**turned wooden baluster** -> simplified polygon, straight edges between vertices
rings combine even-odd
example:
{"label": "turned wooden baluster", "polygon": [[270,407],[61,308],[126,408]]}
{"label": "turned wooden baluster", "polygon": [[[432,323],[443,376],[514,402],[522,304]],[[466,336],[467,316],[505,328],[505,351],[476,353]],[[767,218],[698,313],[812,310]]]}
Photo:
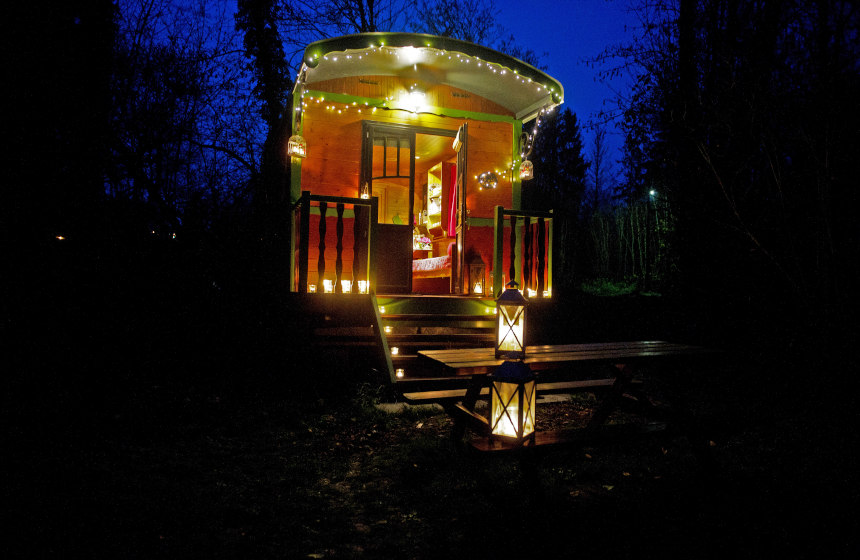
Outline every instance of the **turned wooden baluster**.
{"label": "turned wooden baluster", "polygon": [[335,293],[343,293],[341,279],[342,281],[342,273],[343,265],[342,260],[343,244],[342,240],[343,236],[343,223],[344,203],[338,203],[336,207],[337,214],[336,231],[337,240],[336,249],[336,255],[335,270],[336,274],[335,285]]}
{"label": "turned wooden baluster", "polygon": [[510,216],[511,225],[510,248],[509,282],[515,281],[516,277],[515,257],[516,249],[516,239],[517,235],[516,231],[517,225],[517,216]]}
{"label": "turned wooden baluster", "polygon": [[360,259],[359,242],[360,236],[361,206],[357,205],[353,205],[354,218],[353,225],[353,281],[351,287],[351,293],[358,293],[358,284]]}
{"label": "turned wooden baluster", "polygon": [[299,225],[299,281],[298,291],[301,293],[307,293],[309,258],[309,233],[310,211],[310,193],[304,190],[300,202]]}
{"label": "turned wooden baluster", "polygon": [[537,283],[537,291],[538,297],[545,297],[543,296],[545,289],[545,275],[544,271],[546,263],[546,251],[545,228],[544,218],[540,217],[538,220],[538,254]]}
{"label": "turned wooden baluster", "polygon": [[523,261],[523,290],[527,293],[527,289],[531,286],[530,282],[531,278],[532,261],[531,240],[532,236],[531,231],[531,218],[527,217],[524,217],[524,231],[523,246],[524,250]]}
{"label": "turned wooden baluster", "polygon": [[325,245],[326,223],[327,204],[324,200],[319,202],[320,219],[318,231],[319,231],[319,238],[318,277],[318,290],[324,291],[325,259]]}

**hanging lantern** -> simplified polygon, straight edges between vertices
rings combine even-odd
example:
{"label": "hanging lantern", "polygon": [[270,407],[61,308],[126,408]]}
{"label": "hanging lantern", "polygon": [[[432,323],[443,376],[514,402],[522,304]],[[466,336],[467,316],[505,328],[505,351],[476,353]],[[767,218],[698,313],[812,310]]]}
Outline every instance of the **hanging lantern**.
{"label": "hanging lantern", "polygon": [[528,302],[517,288],[518,284],[514,281],[507,283],[507,288],[496,300],[498,313],[497,318],[495,353],[495,358],[517,359],[525,357],[525,335],[526,309]]}
{"label": "hanging lantern", "polygon": [[479,186],[479,190],[491,189],[495,189],[498,185],[498,176],[493,171],[489,171],[480,174],[478,178]]}
{"label": "hanging lantern", "polygon": [[287,146],[287,152],[289,156],[299,158],[305,158],[307,154],[307,141],[300,135],[294,135],[289,138]]}
{"label": "hanging lantern", "polygon": [[522,161],[520,168],[520,179],[525,181],[528,180],[532,180],[534,172],[533,163],[527,159]]}
{"label": "hanging lantern", "polygon": [[525,440],[534,438],[535,428],[536,389],[534,376],[527,364],[517,361],[505,361],[489,376],[490,408],[490,416],[489,421],[491,437],[499,437],[520,444]]}
{"label": "hanging lantern", "polygon": [[486,267],[481,257],[476,255],[469,264],[469,290],[472,295],[484,295],[487,291],[485,285]]}

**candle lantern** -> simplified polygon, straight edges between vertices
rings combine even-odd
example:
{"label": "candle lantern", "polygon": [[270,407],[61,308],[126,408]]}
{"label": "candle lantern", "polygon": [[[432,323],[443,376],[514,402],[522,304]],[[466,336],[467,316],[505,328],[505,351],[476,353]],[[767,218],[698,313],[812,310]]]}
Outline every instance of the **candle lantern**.
{"label": "candle lantern", "polygon": [[524,181],[531,180],[534,175],[534,170],[533,163],[527,159],[526,159],[521,162],[520,167],[520,179]]}
{"label": "candle lantern", "polygon": [[528,365],[520,361],[505,361],[489,376],[490,408],[490,417],[489,421],[491,437],[499,437],[520,445],[525,439],[534,439],[536,395],[535,378]]}
{"label": "candle lantern", "polygon": [[294,135],[289,138],[287,146],[287,152],[289,156],[299,158],[305,158],[307,154],[307,142],[301,135]]}
{"label": "candle lantern", "polygon": [[495,352],[495,358],[519,359],[525,357],[525,336],[526,310],[528,302],[517,288],[518,284],[512,280],[496,301],[498,311],[497,316]]}
{"label": "candle lantern", "polygon": [[472,295],[482,295],[487,293],[485,280],[486,276],[486,267],[481,257],[476,255],[469,264],[469,290]]}

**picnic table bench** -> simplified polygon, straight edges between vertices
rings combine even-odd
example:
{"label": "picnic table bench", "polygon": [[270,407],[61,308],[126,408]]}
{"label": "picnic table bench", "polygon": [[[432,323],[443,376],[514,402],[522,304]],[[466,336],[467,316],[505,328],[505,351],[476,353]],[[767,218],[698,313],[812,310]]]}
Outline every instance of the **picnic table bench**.
{"label": "picnic table bench", "polygon": [[[645,394],[642,381],[636,377],[642,366],[672,367],[686,361],[699,360],[715,352],[704,347],[660,341],[624,342],[533,346],[527,347],[524,361],[536,375],[537,396],[556,393],[591,392],[603,396],[584,429],[538,432],[521,447],[535,447],[567,443],[586,444],[600,440],[611,440],[664,431],[670,423],[681,424],[688,416],[683,402],[675,402],[672,408],[655,405]],[[420,351],[419,356],[435,363],[453,377],[471,377],[469,387],[404,393],[403,398],[411,404],[440,403],[454,420],[454,437],[461,440],[468,427],[482,436],[490,435],[487,419],[475,412],[477,402],[488,398],[487,374],[492,373],[504,360],[495,358],[493,347]],[[636,412],[649,420],[660,420],[652,423],[606,426],[606,421],[613,412],[619,409]],[[496,438],[480,437],[471,440],[471,445],[480,451],[509,451],[519,447]],[[602,378],[594,376],[604,371]]]}

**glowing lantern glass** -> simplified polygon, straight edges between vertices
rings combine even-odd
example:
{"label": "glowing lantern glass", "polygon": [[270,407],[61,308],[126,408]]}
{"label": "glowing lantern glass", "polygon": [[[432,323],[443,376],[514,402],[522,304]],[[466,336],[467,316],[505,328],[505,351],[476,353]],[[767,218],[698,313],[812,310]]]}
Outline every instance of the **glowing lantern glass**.
{"label": "glowing lantern glass", "polygon": [[521,162],[520,168],[520,180],[530,180],[534,177],[534,172],[533,163],[526,159]]}
{"label": "glowing lantern glass", "polygon": [[292,157],[303,158],[307,156],[307,144],[305,139],[299,135],[294,135],[289,138],[287,146],[287,154]]}
{"label": "glowing lantern glass", "polygon": [[484,295],[487,291],[485,285],[486,267],[483,261],[480,257],[476,257],[469,263],[469,288],[472,295]]}
{"label": "glowing lantern glass", "polygon": [[507,288],[496,300],[498,313],[497,318],[495,353],[496,358],[518,359],[525,357],[525,336],[526,310],[528,302],[517,288],[518,284],[514,280],[507,284]]}
{"label": "glowing lantern glass", "polygon": [[535,376],[524,362],[506,361],[498,367],[496,371],[489,376],[490,392],[490,416],[489,423],[492,437],[500,437],[520,444],[527,438],[534,438],[536,398]]}

